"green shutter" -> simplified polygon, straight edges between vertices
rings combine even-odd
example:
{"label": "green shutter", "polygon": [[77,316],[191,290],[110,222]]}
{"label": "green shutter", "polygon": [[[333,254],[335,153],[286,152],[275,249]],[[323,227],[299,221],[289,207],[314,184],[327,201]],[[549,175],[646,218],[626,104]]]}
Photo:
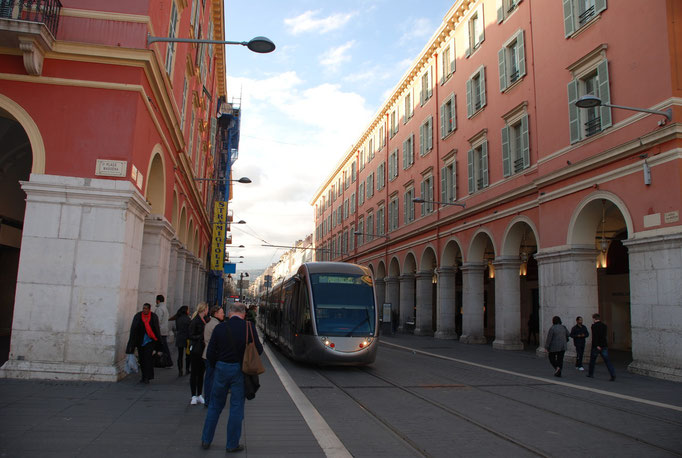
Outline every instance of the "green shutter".
{"label": "green shutter", "polygon": [[407,164],[408,153],[407,148],[407,144],[408,140],[405,140],[403,143],[403,169],[407,169],[408,165]]}
{"label": "green shutter", "polygon": [[472,89],[472,80],[470,79],[466,81],[467,103],[467,117],[469,118],[472,116],[473,112],[473,103],[472,96],[473,98]]}
{"label": "green shutter", "polygon": [[474,161],[473,156],[474,152],[472,148],[468,152],[468,190],[469,194],[473,193],[475,190]]}
{"label": "green shutter", "polygon": [[451,132],[455,130],[457,126],[456,121],[456,96],[457,95],[453,94],[451,100],[452,100],[451,105],[451,110],[450,115],[451,113],[450,121],[451,119],[451,128],[450,130]]}
{"label": "green shutter", "polygon": [[457,161],[454,161],[452,164],[451,178],[450,181],[451,197],[451,201],[454,201],[453,202],[457,200],[457,190],[456,186],[457,184],[457,178],[456,174],[457,168]]}
{"label": "green shutter", "polygon": [[524,33],[522,29],[518,34],[516,44],[517,50],[517,54],[519,61],[519,76],[522,77],[526,75],[525,55],[524,38]]}
{"label": "green shutter", "polygon": [[565,31],[565,37],[567,38],[572,35],[575,30],[575,23],[573,13],[573,0],[563,0],[564,27]]}
{"label": "green shutter", "polygon": [[429,152],[433,147],[433,118],[434,117],[430,116],[427,125],[427,142],[426,147],[427,145]]}
{"label": "green shutter", "polygon": [[572,144],[579,141],[581,136],[580,133],[580,123],[579,108],[575,104],[578,98],[578,80],[574,80],[568,83],[568,97],[570,141]]}
{"label": "green shutter", "polygon": [[419,151],[421,157],[425,154],[425,149],[426,143],[425,145],[426,127],[426,123],[423,123],[420,127],[420,147]]}
{"label": "green shutter", "polygon": [[603,11],[606,10],[607,6],[607,0],[595,0],[595,14],[598,14]]}
{"label": "green shutter", "polygon": [[445,138],[446,134],[446,116],[447,102],[441,105],[440,119],[440,122],[441,138]]}
{"label": "green shutter", "polygon": [[481,173],[483,181],[483,187],[487,187],[489,184],[489,178],[488,173],[489,175],[488,158],[488,142],[486,141],[482,144],[481,159]]}
{"label": "green shutter", "polygon": [[469,21],[467,21],[466,24],[466,31],[465,29],[466,41],[467,45],[465,51],[465,56],[468,58],[471,54],[472,51],[471,46],[472,39]]}
{"label": "green shutter", "polygon": [[451,74],[455,72],[456,68],[456,58],[455,60],[456,53],[455,42],[454,37],[451,42],[450,51],[450,72]]}
{"label": "green shutter", "polygon": [[485,67],[481,67],[480,74],[480,93],[481,107],[487,106],[486,105],[486,92],[485,87],[486,89]]}
{"label": "green shutter", "polygon": [[522,149],[523,167],[524,169],[530,166],[529,141],[529,130],[528,115],[525,115],[521,120],[521,135]]}
{"label": "green shutter", "polygon": [[447,167],[442,167],[441,170],[441,189],[440,198],[441,202],[448,202],[447,195]]}
{"label": "green shutter", "polygon": [[500,92],[502,92],[507,88],[506,79],[507,81],[506,74],[506,47],[502,47],[498,52],[498,60],[499,76],[499,80]]}
{"label": "green shutter", "polygon": [[510,148],[509,139],[509,126],[505,125],[502,129],[501,135],[502,137],[502,153],[503,169],[503,173],[504,177],[510,176],[512,172]]}
{"label": "green shutter", "polygon": [[404,196],[404,219],[403,217],[404,223],[407,223],[409,220],[408,215],[409,217],[409,211],[407,201],[408,203],[408,193],[405,193]]}
{"label": "green shutter", "polygon": [[[426,183],[427,182],[423,181],[420,184],[421,195],[420,197],[425,200],[430,200],[426,188]],[[428,204],[424,203],[421,203],[421,216],[425,216],[426,210]]]}
{"label": "green shutter", "polygon": [[497,22],[500,23],[504,20],[504,9],[503,0],[497,0],[496,4],[497,14]]}
{"label": "green shutter", "polygon": [[484,41],[485,29],[485,25],[483,13],[483,5],[481,4],[478,8],[478,14],[477,19],[479,23],[480,27],[479,28],[479,34],[477,42],[478,46],[479,45]]}
{"label": "green shutter", "polygon": [[[611,104],[609,83],[608,64],[607,60],[603,60],[597,67],[597,75],[599,83],[599,89],[598,96],[601,100],[603,104]],[[612,125],[611,107],[600,106],[601,128],[602,130]]]}

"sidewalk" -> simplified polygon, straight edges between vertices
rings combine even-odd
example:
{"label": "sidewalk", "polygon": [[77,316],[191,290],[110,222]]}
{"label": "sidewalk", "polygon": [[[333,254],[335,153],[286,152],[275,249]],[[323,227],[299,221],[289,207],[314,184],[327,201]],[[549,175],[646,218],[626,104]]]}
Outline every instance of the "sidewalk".
{"label": "sidewalk", "polygon": [[[139,384],[139,374],[133,374],[118,383],[33,381],[0,379],[0,457],[61,457],[88,456],[107,457],[136,456],[202,457],[225,456],[226,425],[229,409],[227,405],[221,416],[213,444],[209,450],[200,449],[200,440],[206,409],[200,405],[190,405],[189,376],[178,377],[176,367],[165,369],[155,368],[155,379],[148,385]],[[263,355],[266,372],[260,376],[261,388],[253,401],[246,401],[245,419],[241,442],[246,445],[246,450],[234,456],[265,457],[288,456],[325,456],[273,369],[268,358]]]}

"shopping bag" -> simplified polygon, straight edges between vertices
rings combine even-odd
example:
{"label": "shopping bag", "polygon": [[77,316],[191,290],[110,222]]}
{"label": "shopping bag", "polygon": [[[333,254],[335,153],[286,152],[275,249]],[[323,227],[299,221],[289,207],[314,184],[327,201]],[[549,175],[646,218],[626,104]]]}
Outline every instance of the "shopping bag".
{"label": "shopping bag", "polygon": [[125,363],[124,368],[125,372],[129,374],[133,373],[137,373],[139,369],[138,365],[137,360],[134,354],[127,354]]}
{"label": "shopping bag", "polygon": [[[258,375],[264,373],[265,369],[263,365],[255,344],[255,333],[252,333],[251,324],[247,322],[246,343],[242,367],[242,372],[248,375]],[[252,335],[252,342],[249,342],[249,336]]]}
{"label": "shopping bag", "polygon": [[255,398],[256,393],[260,387],[259,379],[258,375],[254,375],[244,374],[244,391],[246,400],[251,400]]}

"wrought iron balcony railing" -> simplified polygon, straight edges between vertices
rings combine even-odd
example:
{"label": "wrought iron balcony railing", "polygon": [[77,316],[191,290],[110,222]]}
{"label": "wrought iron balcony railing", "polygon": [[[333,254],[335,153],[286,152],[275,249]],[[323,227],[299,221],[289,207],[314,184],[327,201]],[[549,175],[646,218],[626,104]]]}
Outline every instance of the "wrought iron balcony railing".
{"label": "wrought iron balcony railing", "polygon": [[60,11],[62,6],[60,0],[0,0],[0,18],[31,22],[42,23],[47,27],[56,39],[59,22]]}

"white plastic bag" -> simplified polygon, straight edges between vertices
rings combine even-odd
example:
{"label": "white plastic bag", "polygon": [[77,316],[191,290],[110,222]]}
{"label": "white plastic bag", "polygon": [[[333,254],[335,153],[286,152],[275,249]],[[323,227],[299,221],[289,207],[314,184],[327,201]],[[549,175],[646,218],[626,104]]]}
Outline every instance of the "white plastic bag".
{"label": "white plastic bag", "polygon": [[124,368],[125,372],[129,374],[133,373],[137,373],[139,369],[138,366],[137,360],[134,354],[127,354]]}

